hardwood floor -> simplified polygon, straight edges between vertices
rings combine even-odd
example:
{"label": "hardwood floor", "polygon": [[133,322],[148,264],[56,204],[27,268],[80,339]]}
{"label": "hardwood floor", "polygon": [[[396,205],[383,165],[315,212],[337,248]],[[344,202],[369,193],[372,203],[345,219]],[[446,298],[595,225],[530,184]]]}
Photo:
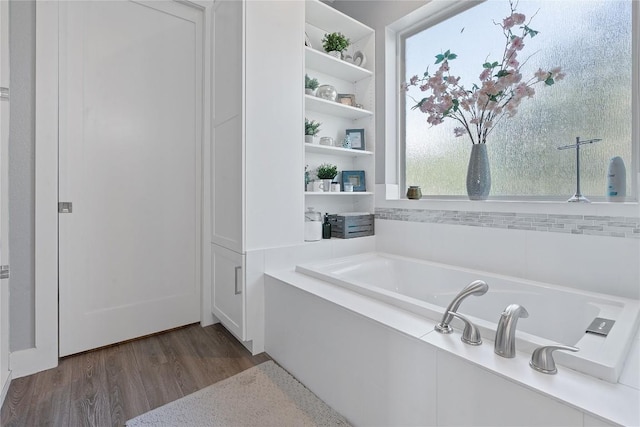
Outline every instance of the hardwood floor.
{"label": "hardwood floor", "polygon": [[1,426],[122,426],[129,419],[200,389],[270,359],[265,353],[253,357],[228,331],[218,324],[203,328],[199,325],[192,325],[164,333],[61,359],[58,367],[12,381],[0,414]]}

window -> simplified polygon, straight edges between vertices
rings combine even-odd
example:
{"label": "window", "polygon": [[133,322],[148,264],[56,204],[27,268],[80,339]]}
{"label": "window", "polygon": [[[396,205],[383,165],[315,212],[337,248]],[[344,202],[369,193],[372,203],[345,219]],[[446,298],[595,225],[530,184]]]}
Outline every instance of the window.
{"label": "window", "polygon": [[[538,68],[548,69],[560,65],[566,77],[552,86],[537,85],[535,97],[523,101],[515,117],[503,119],[486,139],[490,159],[492,180],[491,198],[519,198],[566,199],[576,191],[575,150],[557,150],[558,146],[573,144],[577,135],[583,139],[602,138],[600,142],[581,148],[581,191],[592,200],[605,195],[606,173],[611,157],[623,157],[627,172],[627,194],[630,195],[633,172],[636,168],[632,146],[632,1],[612,0],[575,1],[520,0],[517,11],[533,19],[530,27],[540,32],[535,38],[527,38],[520,59],[531,57],[520,69],[525,78],[533,75]],[[458,56],[449,63],[452,72],[468,88],[479,80],[483,62],[501,59],[505,42],[501,29],[495,25],[510,13],[508,0],[483,2],[439,23],[427,22],[416,31],[400,34],[401,80],[406,82],[414,75],[421,75],[427,69],[435,71],[435,55],[449,50]],[[469,136],[455,137],[453,129],[460,125],[452,119],[434,127],[427,123],[427,115],[411,108],[416,104],[410,97],[401,95],[401,160],[405,185],[420,185],[425,196],[466,196],[465,179],[471,144]],[[422,98],[420,90],[412,87],[409,93],[418,99]]]}

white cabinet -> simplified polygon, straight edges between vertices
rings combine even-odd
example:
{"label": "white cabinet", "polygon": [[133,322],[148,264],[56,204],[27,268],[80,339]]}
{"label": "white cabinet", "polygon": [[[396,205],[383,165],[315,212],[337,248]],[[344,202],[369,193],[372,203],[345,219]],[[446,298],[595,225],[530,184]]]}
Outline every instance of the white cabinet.
{"label": "white cabinet", "polygon": [[244,250],[243,233],[244,206],[243,200],[245,177],[243,171],[245,146],[243,120],[243,40],[244,3],[239,1],[219,1],[214,7],[214,18],[213,22],[214,40],[213,70],[214,76],[213,127],[213,139],[211,152],[212,178],[211,194],[212,206],[212,242],[240,253]]}
{"label": "white cabinet", "polygon": [[252,252],[271,247],[289,246],[301,243],[303,238],[303,147],[300,136],[303,132],[303,102],[301,94],[303,86],[304,2],[216,0],[213,12],[213,137],[211,152],[211,202],[212,284],[211,311],[232,333],[255,352],[259,351],[262,341],[262,289],[258,286],[244,286],[246,270],[255,271],[257,267],[245,265]]}
{"label": "white cabinet", "polygon": [[233,251],[214,244],[212,248],[212,309],[213,313],[232,333],[238,337],[246,337],[245,320],[245,300],[244,296],[245,292],[245,256]]}
{"label": "white cabinet", "polygon": [[[364,129],[364,150],[347,149],[305,143],[305,163],[311,179],[315,178],[315,170],[321,163],[330,163],[338,166],[339,173],[334,181],[341,182],[341,171],[365,171],[365,191],[351,193],[313,192],[305,191],[305,206],[324,212],[335,213],[353,211],[373,212],[375,124],[374,119],[374,76],[373,72],[374,60],[374,30],[358,22],[327,5],[316,0],[305,1],[305,33],[311,44],[304,48],[305,74],[318,80],[320,85],[327,84],[334,86],[339,94],[355,95],[357,107],[319,98],[312,95],[304,95],[305,118],[321,123],[318,137],[331,137],[339,145],[344,137],[346,129]],[[357,50],[363,53],[366,62],[361,66],[329,56],[324,52],[321,41],[324,35],[333,32],[340,32],[350,39],[351,44],[345,52],[352,56]]]}

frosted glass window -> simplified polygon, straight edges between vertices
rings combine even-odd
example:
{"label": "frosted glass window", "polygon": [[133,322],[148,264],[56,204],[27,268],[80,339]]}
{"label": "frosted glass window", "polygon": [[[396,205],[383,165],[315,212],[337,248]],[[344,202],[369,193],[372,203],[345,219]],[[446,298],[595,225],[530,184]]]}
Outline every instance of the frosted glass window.
{"label": "frosted glass window", "polygon": [[[556,147],[574,143],[577,135],[583,139],[602,138],[601,142],[581,148],[581,191],[586,196],[593,199],[605,195],[606,173],[611,156],[621,156],[626,164],[628,196],[630,191],[632,163],[632,1],[601,0],[579,1],[520,0],[517,11],[526,15],[528,19],[536,14],[530,27],[540,32],[535,38],[526,38],[520,57],[532,56],[520,70],[524,77],[532,76],[538,68],[548,69],[560,65],[567,77],[549,88],[537,84],[535,98],[523,100],[516,117],[502,119],[488,138],[487,147],[491,165],[492,185],[490,197],[504,197],[567,198],[575,193],[575,150],[558,151]],[[500,22],[511,12],[506,1],[488,1],[404,39],[404,82],[428,69],[435,71],[435,55],[449,50],[459,56],[449,63],[452,75],[462,76],[460,82],[468,87],[479,82],[478,76],[482,72],[481,63],[501,59],[505,41],[501,30],[493,21]],[[405,107],[404,117],[405,185],[421,185],[423,195],[466,196],[465,178],[471,144],[468,136],[454,137],[453,128],[459,126],[453,119],[432,127],[426,121],[427,115],[411,108],[415,103],[411,98],[402,96]],[[421,99],[423,93],[412,87],[414,98]]]}

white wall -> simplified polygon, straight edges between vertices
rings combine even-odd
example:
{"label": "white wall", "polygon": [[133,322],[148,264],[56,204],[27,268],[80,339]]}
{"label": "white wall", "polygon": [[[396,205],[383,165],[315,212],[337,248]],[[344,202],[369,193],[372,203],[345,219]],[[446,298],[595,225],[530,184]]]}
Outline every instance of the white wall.
{"label": "white wall", "polygon": [[420,258],[553,284],[636,299],[640,298],[640,239],[607,237],[506,229],[491,229],[479,227],[386,220],[376,220],[376,250]]}

